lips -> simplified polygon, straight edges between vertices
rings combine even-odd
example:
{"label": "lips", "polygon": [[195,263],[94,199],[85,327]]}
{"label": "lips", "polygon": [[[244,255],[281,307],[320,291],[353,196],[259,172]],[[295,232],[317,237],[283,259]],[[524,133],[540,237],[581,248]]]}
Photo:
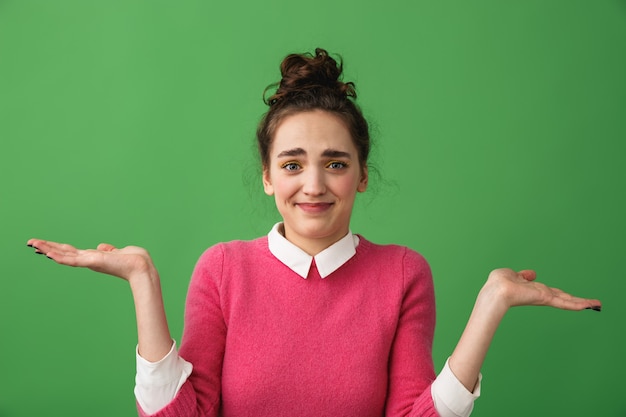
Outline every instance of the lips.
{"label": "lips", "polygon": [[332,203],[319,202],[317,203],[296,203],[296,206],[300,208],[303,211],[309,213],[322,213],[329,209],[334,204]]}

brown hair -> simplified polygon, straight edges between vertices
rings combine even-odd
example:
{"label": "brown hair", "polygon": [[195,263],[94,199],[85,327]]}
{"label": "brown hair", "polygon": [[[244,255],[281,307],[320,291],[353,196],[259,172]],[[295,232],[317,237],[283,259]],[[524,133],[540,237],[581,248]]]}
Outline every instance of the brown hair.
{"label": "brown hair", "polygon": [[[268,111],[262,118],[257,129],[257,142],[263,168],[269,167],[269,151],[275,131],[282,120],[287,116],[306,111],[321,110],[329,112],[339,117],[344,122],[350,133],[358,152],[359,162],[363,169],[366,165],[370,149],[370,136],[367,122],[355,101],[356,95],[354,83],[341,81],[343,66],[341,59],[337,62],[324,49],[316,48],[315,55],[309,53],[288,55],[282,62],[280,67],[282,78],[280,82],[267,87],[264,93],[264,102],[270,107]],[[266,98],[267,90],[278,87],[274,94]]]}

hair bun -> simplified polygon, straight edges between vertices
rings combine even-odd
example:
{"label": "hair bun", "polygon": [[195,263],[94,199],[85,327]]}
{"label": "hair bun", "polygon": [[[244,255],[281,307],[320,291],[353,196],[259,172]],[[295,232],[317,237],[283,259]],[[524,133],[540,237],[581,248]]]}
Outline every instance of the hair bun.
{"label": "hair bun", "polygon": [[271,105],[283,99],[301,94],[309,94],[324,90],[325,94],[331,93],[338,96],[356,98],[355,88],[352,82],[345,83],[341,81],[343,66],[340,58],[339,63],[327,53],[326,49],[316,48],[315,55],[309,53],[288,55],[282,62],[280,67],[282,78],[275,93],[265,100],[267,104]]}
{"label": "hair bun", "polygon": [[[356,102],[354,83],[341,81],[343,67],[340,56],[337,63],[324,49],[317,48],[314,54],[290,54],[281,62],[282,81],[266,88],[263,95],[264,102],[269,105],[269,109],[263,116],[257,128],[257,143],[264,170],[270,166],[270,151],[275,134],[280,124],[286,117],[303,112],[320,110],[337,116],[345,125],[358,151],[358,160],[364,176],[370,149],[370,138],[368,124]],[[268,91],[277,87],[275,93],[268,98]]]}

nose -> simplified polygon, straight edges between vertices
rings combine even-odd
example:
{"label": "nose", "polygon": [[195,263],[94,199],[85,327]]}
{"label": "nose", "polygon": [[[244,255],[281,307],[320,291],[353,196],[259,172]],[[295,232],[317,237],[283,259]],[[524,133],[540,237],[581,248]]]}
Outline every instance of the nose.
{"label": "nose", "polygon": [[323,170],[317,169],[309,169],[303,177],[303,182],[302,189],[305,195],[309,195],[316,196],[323,195],[326,191],[325,179]]}

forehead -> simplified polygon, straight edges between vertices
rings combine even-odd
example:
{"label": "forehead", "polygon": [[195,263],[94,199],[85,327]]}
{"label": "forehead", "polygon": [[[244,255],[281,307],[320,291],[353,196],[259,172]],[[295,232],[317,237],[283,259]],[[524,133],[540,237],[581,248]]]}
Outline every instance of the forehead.
{"label": "forehead", "polygon": [[337,116],[331,113],[319,110],[305,112],[300,112],[286,117],[277,127],[270,150],[271,156],[274,157],[283,151],[295,148],[301,148],[308,154],[319,154],[329,149],[346,152],[356,156],[357,151],[349,131],[342,120]]}

